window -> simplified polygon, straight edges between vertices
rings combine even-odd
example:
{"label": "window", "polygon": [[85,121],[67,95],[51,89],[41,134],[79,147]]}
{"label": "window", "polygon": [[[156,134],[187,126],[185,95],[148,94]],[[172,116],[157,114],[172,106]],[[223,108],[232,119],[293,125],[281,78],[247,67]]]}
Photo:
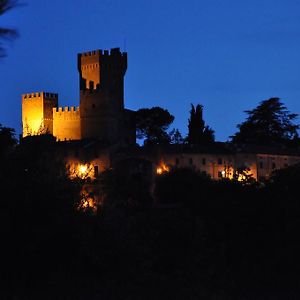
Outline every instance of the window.
{"label": "window", "polygon": [[261,176],[259,176],[258,181],[263,182],[265,182],[266,178],[267,177]]}
{"label": "window", "polygon": [[263,162],[260,161],[259,164],[259,168],[262,169],[263,169]]}
{"label": "window", "polygon": [[202,165],[206,165],[206,158],[202,158]]}
{"label": "window", "polygon": [[218,171],[218,178],[222,178],[223,176],[222,171]]}
{"label": "window", "polygon": [[94,173],[95,177],[97,177],[99,173],[99,170],[97,165],[95,165],[94,168]]}
{"label": "window", "polygon": [[276,164],[274,163],[272,163],[272,169],[276,169]]}
{"label": "window", "polygon": [[218,165],[222,165],[222,158],[218,158]]}

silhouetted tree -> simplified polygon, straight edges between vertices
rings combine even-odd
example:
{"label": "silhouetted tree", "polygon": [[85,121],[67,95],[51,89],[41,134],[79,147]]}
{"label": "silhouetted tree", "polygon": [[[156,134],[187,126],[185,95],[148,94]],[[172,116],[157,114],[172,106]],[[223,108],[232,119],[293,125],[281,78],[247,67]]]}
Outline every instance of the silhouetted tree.
{"label": "silhouetted tree", "polygon": [[140,139],[144,139],[144,144],[164,144],[170,142],[170,138],[167,132],[167,130],[174,119],[174,116],[170,114],[167,110],[160,107],[153,107],[149,109],[148,108],[140,109],[136,112],[136,123],[137,137]]}
{"label": "silhouetted tree", "polygon": [[300,165],[299,163],[295,165],[293,165],[283,169],[275,170],[272,174],[268,182],[267,183],[268,188],[269,188],[274,192],[274,196],[280,194],[285,197],[291,196],[297,200],[297,203],[299,203],[297,196],[296,196],[299,192],[299,185],[300,169]]}
{"label": "silhouetted tree", "polygon": [[214,132],[209,126],[205,126],[205,123],[203,119],[203,106],[198,104],[195,109],[194,104],[191,104],[190,117],[188,123],[188,133],[187,140],[189,144],[206,144],[214,142]]}
{"label": "silhouetted tree", "polygon": [[6,159],[7,154],[9,154],[17,144],[17,140],[15,138],[15,130],[11,128],[7,127],[5,127],[0,124],[0,160]]}
{"label": "silhouetted tree", "polygon": [[279,98],[271,98],[263,101],[254,109],[245,111],[248,115],[247,120],[237,126],[239,130],[232,138],[232,142],[237,143],[246,143],[270,145],[273,144],[289,144],[294,140],[298,139],[297,129],[299,129],[299,125],[293,123],[297,116],[297,114],[291,114],[280,100]]}
{"label": "silhouetted tree", "polygon": [[[0,0],[0,16],[2,15],[11,9],[17,6],[18,4],[18,0]],[[0,39],[4,39],[8,40],[9,39],[13,39],[17,37],[18,35],[17,31],[13,29],[0,27]],[[5,51],[1,42],[0,43],[0,57],[6,56],[5,55]]]}
{"label": "silhouetted tree", "polygon": [[102,208],[110,210],[122,209],[131,209],[144,207],[148,207],[152,204],[152,199],[150,193],[150,183],[141,172],[131,172],[123,166],[118,166],[113,169],[107,170],[101,173],[99,179],[100,187],[100,191],[102,199]]}
{"label": "silhouetted tree", "polygon": [[204,199],[206,190],[209,185],[210,185],[211,181],[210,177],[206,174],[197,172],[192,169],[188,168],[177,168],[158,176],[157,175],[154,193],[156,198],[157,202],[161,204],[179,204],[190,205],[194,202],[198,200],[200,197]]}
{"label": "silhouetted tree", "polygon": [[173,129],[169,134],[170,139],[170,143],[173,144],[182,144],[184,143],[184,139],[181,134],[179,130],[177,129]]}

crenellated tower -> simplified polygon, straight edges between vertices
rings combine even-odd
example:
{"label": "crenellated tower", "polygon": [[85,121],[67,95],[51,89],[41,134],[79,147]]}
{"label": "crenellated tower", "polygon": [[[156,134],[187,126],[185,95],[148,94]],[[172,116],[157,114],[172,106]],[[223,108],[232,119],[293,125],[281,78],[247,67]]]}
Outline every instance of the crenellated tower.
{"label": "crenellated tower", "polygon": [[58,94],[53,93],[41,92],[36,93],[24,94],[22,96],[22,117],[23,137],[30,135],[36,135],[45,133],[49,133],[53,134],[53,108],[57,107],[58,101]]}
{"label": "crenellated tower", "polygon": [[80,82],[80,103],[81,135],[82,138],[96,138],[101,139],[110,143],[114,143],[121,139],[121,133],[124,127],[125,118],[124,101],[124,78],[127,68],[127,53],[122,53],[119,48],[109,50],[99,50],[78,54],[78,67]]}
{"label": "crenellated tower", "polygon": [[63,141],[87,139],[95,139],[101,141],[107,145],[124,145],[135,144],[135,135],[134,112],[124,108],[124,78],[127,68],[127,53],[122,53],[119,48],[109,50],[99,50],[78,54],[78,67],[80,83],[80,102],[79,107],[58,107],[58,94],[41,92],[22,95],[22,109],[23,137],[30,135],[37,135],[45,133],[50,133],[54,135],[58,141]]}

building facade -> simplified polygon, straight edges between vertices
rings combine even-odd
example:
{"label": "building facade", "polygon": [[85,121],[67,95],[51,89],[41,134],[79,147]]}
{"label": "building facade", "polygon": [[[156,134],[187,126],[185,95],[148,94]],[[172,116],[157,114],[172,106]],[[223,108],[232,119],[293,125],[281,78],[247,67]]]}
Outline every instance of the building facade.
{"label": "building facade", "polygon": [[[69,107],[58,107],[58,93],[37,92],[22,95],[22,113],[23,137],[48,133],[53,135],[62,147],[62,153],[66,153],[64,158],[71,171],[94,179],[104,170],[115,166],[119,163],[126,160],[131,162],[135,167],[146,162],[148,170],[151,165],[152,176],[166,172],[173,168],[191,168],[197,171],[206,173],[213,179],[230,178],[236,178],[238,170],[244,170],[257,181],[269,178],[273,171],[300,163],[300,156],[299,151],[293,153],[276,149],[233,149],[224,143],[215,143],[207,147],[199,147],[195,145],[172,145],[165,147],[155,147],[149,150],[144,147],[136,147],[136,134],[134,112],[125,108],[124,103],[124,78],[127,68],[127,53],[121,52],[119,48],[109,50],[98,50],[78,54],[79,92],[79,106]],[[127,152],[123,152],[125,147]]]}

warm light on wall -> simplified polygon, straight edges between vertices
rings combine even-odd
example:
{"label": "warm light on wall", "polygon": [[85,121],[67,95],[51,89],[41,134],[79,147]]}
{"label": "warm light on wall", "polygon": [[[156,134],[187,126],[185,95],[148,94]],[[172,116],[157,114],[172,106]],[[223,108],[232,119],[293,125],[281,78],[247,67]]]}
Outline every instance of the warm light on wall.
{"label": "warm light on wall", "polygon": [[69,176],[72,180],[73,179],[79,178],[84,180],[89,178],[90,179],[94,180],[95,178],[95,174],[94,167],[92,164],[88,163],[80,163],[74,162],[69,164],[68,165],[69,172]]}
{"label": "warm light on wall", "polygon": [[225,166],[224,170],[221,171],[221,176],[222,178],[233,179],[233,175],[234,171],[232,166]]}
{"label": "warm light on wall", "polygon": [[241,170],[236,170],[235,174],[236,174],[235,176],[239,182],[245,182],[254,176],[253,175],[251,168],[250,170],[250,168],[246,168]]}
{"label": "warm light on wall", "polygon": [[156,173],[160,175],[161,174],[163,173],[163,169],[160,167],[158,167],[156,171]]}
{"label": "warm light on wall", "polygon": [[78,173],[80,177],[85,177],[86,174],[88,169],[87,165],[80,164],[78,167]]}
{"label": "warm light on wall", "polygon": [[156,172],[159,176],[160,175],[162,174],[170,171],[169,167],[165,164],[163,163],[161,163],[161,165],[157,167]]}
{"label": "warm light on wall", "polygon": [[95,199],[95,197],[93,197],[93,194],[88,192],[84,190],[82,190],[81,195],[81,199],[78,206],[77,207],[78,210],[84,212],[90,211],[91,212],[96,213],[97,209],[97,203]]}

